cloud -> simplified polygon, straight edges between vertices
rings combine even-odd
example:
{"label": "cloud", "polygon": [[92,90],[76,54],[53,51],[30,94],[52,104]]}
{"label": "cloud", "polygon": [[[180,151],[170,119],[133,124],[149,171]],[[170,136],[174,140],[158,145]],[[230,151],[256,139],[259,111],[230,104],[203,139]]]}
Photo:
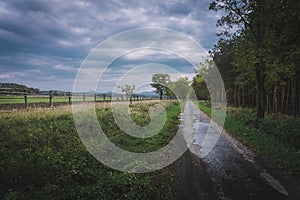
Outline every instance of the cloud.
{"label": "cloud", "polygon": [[128,60],[149,60],[149,61],[154,59],[156,60],[160,60],[173,59],[177,58],[177,56],[168,52],[165,52],[161,50],[157,49],[153,49],[145,48],[147,49],[142,49],[132,52],[129,53],[124,55],[123,58],[123,59]]}
{"label": "cloud", "polygon": [[55,64],[54,69],[58,70],[67,71],[77,71],[77,68],[75,68],[71,66],[66,66],[59,64],[57,65],[56,66]]}
{"label": "cloud", "polygon": [[17,76],[22,76],[27,75],[25,73],[17,72],[10,72],[6,73],[0,74],[0,79],[7,80],[9,80],[15,78]]}
{"label": "cloud", "polygon": [[[120,32],[134,28],[147,27],[159,27],[172,29],[186,34],[204,46],[205,49],[210,49],[217,40],[215,34],[217,30],[215,26],[216,18],[215,13],[208,11],[208,6],[209,0],[198,1],[194,0],[168,0],[162,1],[158,0],[146,1],[148,0],[136,1],[131,0],[125,1],[112,0],[110,1],[84,1],[36,0],[21,1],[19,0],[6,0],[0,2],[0,81],[16,81],[43,89],[46,88],[71,90],[73,86],[72,80],[76,75],[76,71],[80,66],[83,60],[96,45],[112,35]],[[154,54],[148,55],[140,52],[140,54],[130,54],[123,58],[124,65],[127,65],[137,57],[141,60],[143,56],[145,60],[153,58]],[[160,54],[160,56],[165,56],[165,60],[175,65],[170,54]],[[51,78],[55,76],[55,80],[61,79],[61,84],[55,84]],[[39,76],[34,72],[27,74],[29,70],[40,70]],[[173,48],[180,48],[180,43],[173,42]],[[107,51],[102,54],[108,54],[113,52]],[[117,41],[115,45],[120,45]],[[22,73],[27,73],[24,77]],[[43,80],[39,82],[33,80]],[[98,64],[96,60],[94,64]]]}

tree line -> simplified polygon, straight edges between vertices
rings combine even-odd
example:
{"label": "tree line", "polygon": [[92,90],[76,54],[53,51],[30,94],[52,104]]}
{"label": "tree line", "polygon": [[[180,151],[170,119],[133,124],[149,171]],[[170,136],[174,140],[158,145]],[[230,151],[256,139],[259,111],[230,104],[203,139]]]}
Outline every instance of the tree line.
{"label": "tree line", "polygon": [[183,77],[179,78],[175,81],[171,81],[170,76],[169,74],[163,73],[159,73],[157,74],[153,74],[152,77],[152,82],[151,86],[156,89],[156,92],[159,96],[160,101],[165,95],[168,98],[173,99],[177,98],[178,99],[186,99],[190,93],[190,84],[191,84],[187,77]]}
{"label": "tree line", "polygon": [[[210,3],[209,9],[218,12],[222,12],[223,16],[217,21],[217,26],[221,27],[221,31],[217,34],[221,37],[218,42],[210,52],[211,60],[212,58],[221,73],[225,86],[228,103],[235,106],[250,107],[256,107],[257,113],[257,122],[264,118],[265,113],[286,114],[299,116],[300,110],[300,41],[300,18],[299,14],[300,6],[298,0],[216,0]],[[193,81],[193,87],[199,99],[209,99],[209,95],[203,78],[199,72]]]}
{"label": "tree line", "polygon": [[36,88],[28,87],[27,86],[15,83],[0,83],[0,94],[5,94],[18,93],[23,94],[24,90],[25,90],[30,94],[39,94],[40,90]]}

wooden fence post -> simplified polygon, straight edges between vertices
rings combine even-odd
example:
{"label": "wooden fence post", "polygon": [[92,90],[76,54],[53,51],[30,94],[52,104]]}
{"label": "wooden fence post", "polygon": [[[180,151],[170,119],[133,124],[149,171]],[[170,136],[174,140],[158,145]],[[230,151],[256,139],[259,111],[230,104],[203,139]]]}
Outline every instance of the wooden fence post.
{"label": "wooden fence post", "polygon": [[68,92],[68,95],[69,105],[71,105],[71,92]]}
{"label": "wooden fence post", "polygon": [[52,90],[50,90],[49,93],[49,106],[52,107],[53,107],[52,94]]}
{"label": "wooden fence post", "polygon": [[29,108],[28,107],[27,94],[26,90],[24,90],[24,95],[25,109]]}
{"label": "wooden fence post", "polygon": [[85,93],[83,93],[83,102],[85,102]]}
{"label": "wooden fence post", "polygon": [[105,102],[105,98],[106,96],[104,92],[103,97],[103,98]]}
{"label": "wooden fence post", "polygon": [[95,92],[94,97],[94,102],[96,102],[97,94]]}

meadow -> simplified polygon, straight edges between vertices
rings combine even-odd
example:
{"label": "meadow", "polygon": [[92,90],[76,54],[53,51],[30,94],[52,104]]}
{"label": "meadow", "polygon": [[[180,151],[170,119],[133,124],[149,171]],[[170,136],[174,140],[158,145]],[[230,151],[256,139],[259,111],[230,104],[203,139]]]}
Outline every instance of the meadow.
{"label": "meadow", "polygon": [[[72,113],[69,106],[53,108],[0,112],[0,154],[1,158],[0,167],[0,199],[172,199],[172,190],[174,182],[174,175],[172,168],[168,167],[154,172],[143,174],[133,174],[121,172],[107,167],[95,159],[83,146],[75,128]],[[165,145],[171,140],[178,130],[180,107],[178,103],[173,101],[162,101],[161,104],[167,109],[167,120],[162,130],[156,135],[148,139],[133,138],[123,133],[114,122],[111,108],[101,105],[97,107],[96,112],[99,122],[105,133],[112,142],[116,142],[120,147],[137,152],[153,151]],[[131,116],[138,125],[145,125],[149,123],[148,108],[156,102],[150,103],[136,103],[131,106],[132,111]]]}
{"label": "meadow", "polygon": [[[0,104],[24,104],[25,100],[24,101],[24,96],[0,96]],[[34,95],[36,96],[28,96],[27,98],[27,102],[30,103],[49,103],[49,96],[40,96]],[[68,102],[69,100],[68,96],[54,96],[52,99],[53,102]],[[83,101],[83,97],[74,97],[73,96],[72,101]],[[94,101],[94,97],[89,97],[89,96],[85,98],[85,101]],[[98,96],[97,101],[105,100],[102,98],[99,97]]]}

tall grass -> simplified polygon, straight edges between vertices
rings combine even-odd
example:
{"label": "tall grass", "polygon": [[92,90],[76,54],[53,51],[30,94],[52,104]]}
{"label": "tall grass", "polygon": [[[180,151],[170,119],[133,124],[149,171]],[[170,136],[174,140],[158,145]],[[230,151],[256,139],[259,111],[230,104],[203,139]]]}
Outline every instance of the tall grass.
{"label": "tall grass", "polygon": [[[144,174],[130,174],[117,171],[105,166],[90,155],[82,144],[76,131],[70,108],[66,106],[64,107],[49,109],[40,109],[16,112],[0,113],[0,154],[1,158],[0,165],[0,198],[3,199],[151,199],[170,199],[170,189],[174,181],[172,177],[172,171],[168,168],[163,169],[156,172]],[[99,121],[109,138],[114,142],[118,143],[122,148],[126,148],[131,151],[140,152],[150,151],[161,147],[169,141],[177,130],[178,119],[177,117],[180,111],[179,105],[174,102],[165,102],[164,105],[167,109],[167,121],[162,131],[152,138],[146,139],[142,139],[127,137],[114,123],[112,113],[110,108],[98,107],[96,111]],[[137,124],[145,124],[149,122],[147,115],[148,109],[151,104],[134,104],[132,108],[136,111],[133,117]]]}

